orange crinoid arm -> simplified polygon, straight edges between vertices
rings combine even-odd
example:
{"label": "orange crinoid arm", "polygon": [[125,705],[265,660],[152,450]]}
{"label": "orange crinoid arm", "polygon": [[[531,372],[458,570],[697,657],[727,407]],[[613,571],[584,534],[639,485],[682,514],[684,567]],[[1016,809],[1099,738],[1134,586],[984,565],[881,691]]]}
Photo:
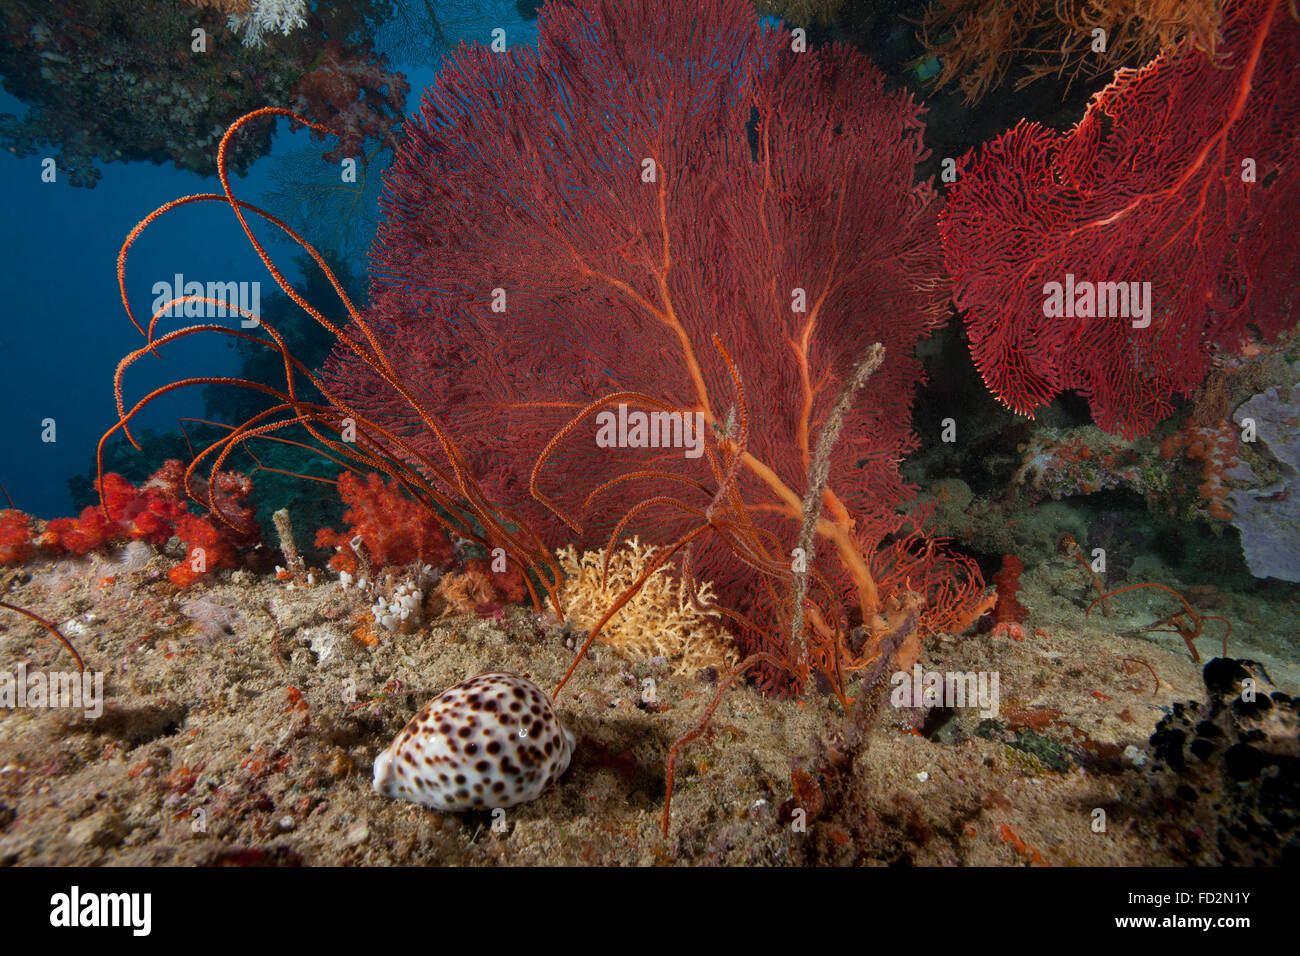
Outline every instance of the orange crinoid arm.
{"label": "orange crinoid arm", "polygon": [[[323,454],[357,469],[386,473],[456,534],[506,549],[553,597],[559,569],[541,537],[524,522],[491,502],[473,474],[463,453],[426,406],[397,374],[371,323],[355,306],[319,252],[284,222],[233,195],[227,164],[230,142],[247,123],[264,116],[285,116],[324,134],[331,130],[282,108],[265,108],[238,118],[223,136],[217,159],[224,193],[184,196],[155,209],[130,232],[119,253],[117,266],[120,292],[129,319],[148,341],[120,363],[114,384],[119,421],[100,441],[100,461],[105,441],[119,429],[131,442],[130,420],[151,402],[178,388],[211,383],[255,389],[280,401],[197,454],[186,473],[187,490],[194,470],[206,459],[210,461],[208,486],[231,452],[254,439],[282,440],[278,432],[295,427],[303,428]],[[293,357],[277,330],[264,320],[258,322],[262,336],[204,323],[156,335],[157,323],[168,308],[207,298],[182,296],[164,306],[145,328],[136,317],[126,291],[126,259],[132,246],[153,221],[184,206],[201,202],[227,203],[274,280],[303,311],[335,336],[339,349],[354,357],[407,405],[409,415],[435,443],[417,449],[402,434],[371,418],[337,396],[327,383]],[[200,334],[227,335],[256,342],[281,354],[285,380],[277,385],[230,377],[193,377],[154,390],[128,409],[124,400],[123,375],[133,363],[178,339]],[[303,248],[327,276],[350,320],[346,326],[338,326],[290,285],[248,223],[249,213],[272,225]],[[298,393],[302,381],[311,382],[328,400],[324,405],[302,401]],[[462,512],[474,516],[477,526],[458,517]],[[243,318],[257,318],[230,307]],[[540,598],[534,590],[534,603],[541,608]]]}

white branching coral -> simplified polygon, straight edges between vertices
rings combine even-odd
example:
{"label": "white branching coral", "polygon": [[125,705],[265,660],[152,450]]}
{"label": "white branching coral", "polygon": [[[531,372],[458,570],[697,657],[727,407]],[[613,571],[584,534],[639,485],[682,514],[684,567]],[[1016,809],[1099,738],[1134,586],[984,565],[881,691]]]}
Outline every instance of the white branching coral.
{"label": "white branching coral", "polygon": [[306,26],[305,16],[308,0],[252,0],[246,13],[231,13],[227,21],[232,31],[242,34],[244,46],[263,46],[266,33],[278,32],[286,37],[293,30]]}
{"label": "white branching coral", "polygon": [[[718,624],[719,612],[706,610],[715,600],[711,584],[703,581],[695,590],[693,599],[691,586],[673,573],[671,561],[651,573],[638,593],[613,616],[601,630],[598,639],[625,657],[636,659],[667,658],[677,674],[692,675],[704,668],[726,669],[735,663],[738,656],[729,634]],[[658,550],[654,545],[641,545],[634,536],[610,557],[608,577],[602,582],[604,551],[586,551],[580,557],[572,546],[556,551],[565,576],[560,595],[559,616],[581,628],[592,629],[611,605],[640,577]]]}

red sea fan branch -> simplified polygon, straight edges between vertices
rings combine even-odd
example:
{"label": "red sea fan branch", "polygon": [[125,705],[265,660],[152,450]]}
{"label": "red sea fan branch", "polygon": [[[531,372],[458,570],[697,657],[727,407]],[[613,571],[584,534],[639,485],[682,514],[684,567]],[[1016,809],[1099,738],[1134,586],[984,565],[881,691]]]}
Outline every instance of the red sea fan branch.
{"label": "red sea fan branch", "polygon": [[[1282,0],[1237,0],[1226,9],[1225,44],[1217,57],[1184,47],[1138,70],[1123,70],[1093,101],[1081,123],[1064,134],[1025,121],[968,159],[942,220],[956,301],[966,314],[974,359],[991,390],[1013,410],[1027,415],[1065,389],[1087,395],[1099,426],[1128,435],[1143,434],[1171,411],[1173,398],[1190,393],[1207,373],[1213,344],[1233,349],[1252,324],[1271,337],[1294,323],[1292,278],[1300,264],[1285,210],[1294,209],[1300,190],[1300,99],[1300,27]],[[1125,317],[1046,317],[1046,284],[1067,282],[1067,274],[1088,282],[1151,283],[1149,326]]]}
{"label": "red sea fan branch", "polygon": [[[413,396],[446,426],[484,487],[559,545],[571,531],[562,514],[595,546],[644,501],[674,506],[638,509],[625,529],[667,543],[692,532],[702,509],[718,534],[695,539],[687,557],[691,572],[714,581],[726,605],[743,615],[760,608],[774,644],[788,635],[788,583],[770,580],[775,568],[788,568],[815,438],[851,370],[874,342],[885,346],[886,361],[849,413],[831,457],[814,572],[869,620],[885,609],[870,566],[904,566],[907,535],[885,542],[907,520],[895,510],[910,497],[896,464],[916,444],[909,425],[913,388],[923,375],[913,347],[937,322],[945,298],[932,190],[912,181],[922,156],[920,110],[906,94],[886,92],[883,75],[844,46],[794,53],[789,32],[762,26],[741,0],[589,2],[547,6],[536,49],[459,48],[428,93],[386,178],[385,219],[372,252],[371,324]],[[338,352],[323,377],[329,388],[383,428],[427,453],[434,441],[381,377],[352,355]],[[598,440],[598,414],[621,406],[630,414],[668,411],[703,423],[696,447],[607,447]],[[747,404],[753,425],[738,439],[735,413]],[[846,633],[843,609],[826,633]]]}

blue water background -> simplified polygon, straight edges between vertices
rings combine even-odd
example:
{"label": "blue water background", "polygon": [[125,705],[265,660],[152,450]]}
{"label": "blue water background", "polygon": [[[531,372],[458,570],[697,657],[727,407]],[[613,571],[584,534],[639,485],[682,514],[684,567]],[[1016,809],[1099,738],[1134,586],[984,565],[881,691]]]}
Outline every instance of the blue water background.
{"label": "blue water background", "polygon": [[[135,224],[157,206],[183,195],[220,191],[220,183],[166,166],[137,163],[103,163],[101,182],[92,190],[41,181],[41,155],[21,159],[0,151],[0,190],[4,211],[0,276],[7,300],[0,324],[0,481],[18,508],[45,519],[73,513],[67,480],[91,467],[98,438],[116,421],[112,383],[118,360],[143,343],[120,304],[115,263],[121,243]],[[133,247],[127,262],[127,287],[137,318],[145,325],[151,313],[153,284],[181,273],[190,281],[261,281],[263,302],[276,287],[228,207],[213,203],[185,206],[154,222]],[[233,374],[237,369],[234,351],[219,336],[197,336],[171,344],[161,358],[145,355],[124,378],[127,408],[154,388],[183,377]],[[312,144],[307,132],[289,133],[287,121],[278,121],[273,153],[259,160],[246,177],[232,179],[235,196],[255,202],[271,184],[268,173],[275,156]],[[133,421],[160,431],[176,428],[180,416],[202,416],[201,386],[166,396]],[[400,64],[412,84],[406,110],[415,111],[424,89],[436,79],[436,70]],[[536,44],[536,23],[518,19],[502,21],[510,44]],[[279,268],[293,281],[299,278],[294,249],[282,243],[269,247]],[[0,92],[0,112],[24,114],[24,104]],[[41,441],[44,419],[55,420],[55,442]],[[266,242],[273,230],[254,225],[255,232]],[[201,320],[172,319],[162,330]],[[0,492],[0,508],[9,506]]]}

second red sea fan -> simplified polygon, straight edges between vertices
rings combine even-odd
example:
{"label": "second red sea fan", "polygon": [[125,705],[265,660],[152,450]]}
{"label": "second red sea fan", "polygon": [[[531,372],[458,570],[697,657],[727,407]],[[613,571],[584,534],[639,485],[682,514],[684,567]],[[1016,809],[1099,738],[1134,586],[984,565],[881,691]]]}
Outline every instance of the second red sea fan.
{"label": "second red sea fan", "polygon": [[[913,346],[937,324],[945,298],[932,190],[914,183],[914,165],[923,154],[918,108],[906,94],[886,92],[880,71],[846,47],[801,51],[788,31],[761,25],[747,2],[588,1],[544,8],[537,50],[461,47],[429,90],[386,179],[385,221],[372,252],[372,312],[402,378],[463,449],[476,476],[497,500],[536,524],[554,546],[572,540],[603,546],[619,517],[633,511],[638,519],[620,529],[666,543],[690,523],[708,519],[720,536],[748,534],[776,567],[788,568],[817,436],[849,373],[879,341],[886,359],[848,415],[833,454],[814,572],[870,620],[894,585],[924,591],[937,552],[903,535],[882,551],[881,541],[904,527],[896,508],[910,496],[896,465],[916,443],[909,426],[913,390],[922,373]],[[765,618],[770,634],[749,639],[749,649],[780,649],[785,624],[772,624],[775,598],[756,598],[754,555],[746,565],[715,540],[692,553],[693,572],[714,582],[724,605]],[[339,393],[362,410],[435,454],[436,438],[358,362],[339,355],[328,372]],[[721,480],[714,451],[735,448],[742,432],[745,455],[735,477]],[[580,418],[547,453],[548,441]]]}
{"label": "second red sea fan", "polygon": [[1225,9],[1224,42],[1214,56],[1186,46],[1165,54],[1140,70],[1123,70],[1092,102],[1080,123],[1065,134],[1025,121],[966,160],[943,217],[944,240],[957,303],[966,313],[973,357],[990,389],[1013,410],[1027,415],[1066,389],[1087,396],[1096,422],[1108,431],[1142,435],[1171,411],[1173,398],[1191,393],[1208,372],[1213,345],[1233,349],[1254,330],[1271,337],[1295,323],[1295,276],[1300,267],[1291,219],[1300,195],[1300,28],[1285,0],[1234,0]]}

